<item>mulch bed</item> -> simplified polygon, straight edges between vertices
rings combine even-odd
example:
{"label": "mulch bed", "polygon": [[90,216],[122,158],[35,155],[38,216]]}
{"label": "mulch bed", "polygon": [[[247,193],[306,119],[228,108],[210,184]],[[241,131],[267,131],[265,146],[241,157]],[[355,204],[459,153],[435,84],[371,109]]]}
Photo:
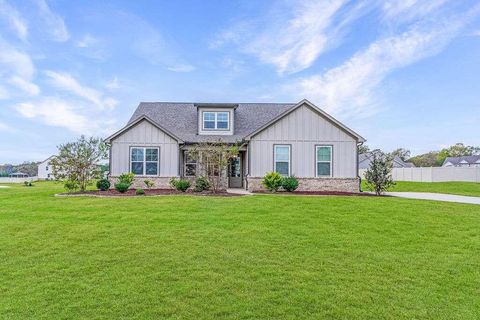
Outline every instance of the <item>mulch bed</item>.
{"label": "mulch bed", "polygon": [[220,191],[216,193],[210,191],[198,192],[194,192],[190,190],[183,192],[171,189],[144,189],[146,195],[136,195],[136,189],[130,189],[124,193],[121,193],[114,189],[111,189],[106,191],[94,190],[82,192],[68,193],[62,193],[57,196],[86,196],[109,197],[135,197],[150,196],[173,195],[182,195],[189,194],[187,195],[207,196],[226,197],[230,197],[243,196],[240,194],[236,194],[228,193],[224,191]]}
{"label": "mulch bed", "polygon": [[[291,192],[281,191],[277,191],[277,192],[273,194],[292,195],[312,195],[333,196],[365,196],[369,197],[371,196],[375,196],[374,194],[362,192],[351,192],[329,191],[297,191]],[[252,193],[271,194],[272,194],[272,193],[268,191],[255,191]]]}

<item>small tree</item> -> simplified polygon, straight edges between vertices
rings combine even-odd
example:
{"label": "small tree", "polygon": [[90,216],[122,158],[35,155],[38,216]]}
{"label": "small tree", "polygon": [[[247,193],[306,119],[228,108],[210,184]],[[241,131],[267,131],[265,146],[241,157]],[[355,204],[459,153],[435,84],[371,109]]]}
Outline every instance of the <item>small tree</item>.
{"label": "small tree", "polygon": [[222,182],[227,176],[229,161],[239,155],[238,148],[236,145],[230,145],[219,140],[215,142],[203,142],[194,146],[191,150],[187,151],[189,156],[197,162],[197,170],[199,170],[203,176],[207,178],[213,192],[219,191],[222,187]]}
{"label": "small tree", "polygon": [[391,187],[395,185],[395,183],[392,178],[391,174],[393,166],[391,156],[388,156],[379,151],[373,152],[373,158],[368,169],[365,174],[366,183],[369,190],[375,191],[376,195],[380,195]]}
{"label": "small tree", "polygon": [[77,141],[64,144],[59,146],[59,155],[52,158],[51,162],[54,176],[58,179],[70,182],[68,184],[76,183],[81,191],[85,191],[88,184],[95,178],[99,178],[101,170],[99,164],[101,160],[107,159],[108,153],[108,146],[104,141],[99,138],[86,138],[82,135]]}

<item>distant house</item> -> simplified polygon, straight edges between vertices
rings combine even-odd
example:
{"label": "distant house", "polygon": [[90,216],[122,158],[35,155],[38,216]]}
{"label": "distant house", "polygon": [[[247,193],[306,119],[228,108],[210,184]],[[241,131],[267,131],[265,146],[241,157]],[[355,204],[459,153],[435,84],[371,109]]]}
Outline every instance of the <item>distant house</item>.
{"label": "distant house", "polygon": [[[359,169],[368,169],[373,158],[373,153],[375,152],[366,152],[368,153],[359,154],[358,158],[359,164]],[[414,167],[416,166],[412,163],[407,162],[403,161],[400,157],[396,156],[395,156],[393,160],[393,168],[409,168]]]}
{"label": "distant house", "polygon": [[452,157],[447,157],[444,161],[442,167],[480,167],[480,155],[471,155],[473,156]]}
{"label": "distant house", "polygon": [[239,146],[239,156],[230,161],[228,175],[225,187],[253,190],[262,189],[261,180],[267,172],[275,171],[284,176],[296,176],[300,182],[299,190],[316,190],[359,191],[357,163],[357,146],[366,140],[362,137],[307,100],[303,100],[298,103],[281,104],[275,103],[140,103],[127,125],[106,140],[111,143],[110,170],[110,178],[115,179],[122,173],[130,172],[135,174],[135,185],[141,185],[146,178],[154,180],[157,187],[168,187],[170,178],[177,177],[193,179],[206,168],[197,168],[197,162],[188,156],[188,150],[199,143],[206,141],[221,141]]}
{"label": "distant house", "polygon": [[50,163],[50,160],[54,157],[53,155],[41,162],[38,166],[38,179],[41,180],[55,180],[55,178],[53,174],[53,169]]}

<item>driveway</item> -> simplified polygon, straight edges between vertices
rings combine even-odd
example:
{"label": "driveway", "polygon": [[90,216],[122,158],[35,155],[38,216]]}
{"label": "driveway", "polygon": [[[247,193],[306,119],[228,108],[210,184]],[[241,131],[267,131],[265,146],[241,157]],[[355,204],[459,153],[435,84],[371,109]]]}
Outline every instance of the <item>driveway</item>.
{"label": "driveway", "polygon": [[465,196],[457,195],[445,194],[435,193],[413,192],[386,192],[385,194],[390,196],[404,198],[415,199],[432,200],[450,202],[464,203],[471,204],[475,204],[480,205],[480,197]]}

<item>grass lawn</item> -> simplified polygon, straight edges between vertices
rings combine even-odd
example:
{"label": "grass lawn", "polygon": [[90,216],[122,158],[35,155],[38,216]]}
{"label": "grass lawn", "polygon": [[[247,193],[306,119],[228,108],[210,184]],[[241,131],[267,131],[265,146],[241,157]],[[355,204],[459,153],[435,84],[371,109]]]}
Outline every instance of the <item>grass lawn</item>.
{"label": "grass lawn", "polygon": [[[480,183],[468,182],[435,182],[431,183],[427,182],[417,182],[401,181],[397,181],[395,186],[388,191],[403,192],[425,192],[440,193],[480,197]],[[363,190],[367,190],[366,188],[365,181],[362,181],[362,186]]]}
{"label": "grass lawn", "polygon": [[11,319],[305,319],[480,319],[480,206],[405,199],[365,197],[323,197],[268,195],[224,198],[177,196],[130,198],[56,198],[52,196],[62,188],[54,183],[37,183],[34,187],[17,186],[0,191],[0,319]]}

